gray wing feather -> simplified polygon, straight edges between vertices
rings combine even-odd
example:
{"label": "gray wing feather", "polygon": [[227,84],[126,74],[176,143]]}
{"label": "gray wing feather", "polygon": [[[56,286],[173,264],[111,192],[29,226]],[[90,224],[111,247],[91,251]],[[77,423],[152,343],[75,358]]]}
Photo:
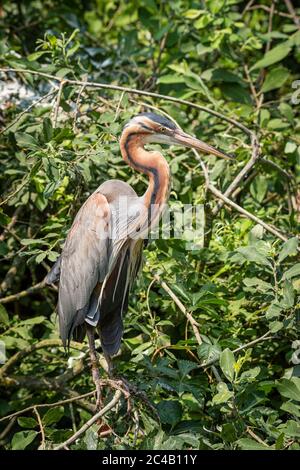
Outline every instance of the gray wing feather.
{"label": "gray wing feather", "polygon": [[91,295],[97,283],[102,282],[107,273],[109,254],[109,237],[110,209],[106,198],[101,193],[93,193],[79,211],[75,219],[67,238],[61,255],[60,278],[58,304],[58,311],[61,337],[64,345],[69,342],[74,328],[83,323],[88,312]]}

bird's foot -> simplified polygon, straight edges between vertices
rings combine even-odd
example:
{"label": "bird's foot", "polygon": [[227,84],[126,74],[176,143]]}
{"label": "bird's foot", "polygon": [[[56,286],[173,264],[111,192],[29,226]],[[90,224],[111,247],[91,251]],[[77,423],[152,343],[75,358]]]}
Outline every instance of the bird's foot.
{"label": "bird's foot", "polygon": [[93,379],[96,389],[96,400],[95,411],[99,411],[103,406],[102,391],[102,386],[99,372],[98,365],[96,364],[92,364],[92,375]]}

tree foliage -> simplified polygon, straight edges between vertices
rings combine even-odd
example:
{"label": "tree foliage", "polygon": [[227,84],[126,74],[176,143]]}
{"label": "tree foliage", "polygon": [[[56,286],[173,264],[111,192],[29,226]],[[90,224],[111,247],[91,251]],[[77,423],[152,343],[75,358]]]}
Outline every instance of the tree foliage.
{"label": "tree foliage", "polygon": [[[218,201],[206,187],[202,166],[191,151],[176,148],[164,149],[172,174],[171,204],[204,204],[206,216],[205,246],[190,251],[184,239],[154,240],[146,246],[144,269],[131,296],[121,353],[115,358],[116,369],[147,396],[153,407],[138,395],[133,397],[130,411],[124,396],[101,420],[69,446],[73,449],[192,449],[299,449],[300,368],[298,355],[300,284],[299,240],[300,216],[300,126],[297,82],[300,57],[300,36],[298,15],[287,10],[285,2],[257,1],[254,6],[238,0],[209,0],[203,3],[190,0],[121,2],[96,0],[86,1],[4,1],[0,12],[1,110],[0,161],[1,173],[0,234],[1,278],[0,329],[8,360],[0,370],[0,417],[32,407],[12,419],[0,421],[1,446],[8,449],[52,448],[70,437],[93,415],[93,396],[52,406],[48,405],[93,391],[87,358],[87,344],[73,344],[69,359],[60,345],[55,311],[56,291],[39,285],[57,257],[76,212],[85,199],[106,179],[115,178],[129,182],[140,195],[145,190],[147,178],[130,170],[121,159],[118,141],[124,123],[138,112],[150,109],[170,115],[185,130],[237,157],[233,163],[203,156],[211,184],[223,193],[257,150],[253,136],[260,140],[260,156],[228,197],[284,236],[282,240],[231,205],[215,210]],[[84,85],[85,80],[160,94],[206,107],[220,115],[167,99]],[[111,401],[113,392],[105,386],[105,403]]]}

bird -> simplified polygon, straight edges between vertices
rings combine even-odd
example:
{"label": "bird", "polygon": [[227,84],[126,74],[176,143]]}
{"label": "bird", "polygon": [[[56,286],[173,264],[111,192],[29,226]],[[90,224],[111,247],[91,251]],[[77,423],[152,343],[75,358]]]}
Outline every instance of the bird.
{"label": "bird", "polygon": [[83,341],[86,334],[88,338],[92,375],[96,387],[97,397],[96,408],[101,408],[101,384],[95,342],[95,333],[99,334],[102,350],[108,365],[108,371],[112,375],[113,367],[112,358],[119,350],[123,334],[123,320],[128,308],[130,292],[141,266],[144,243],[147,234],[158,222],[169,197],[170,187],[170,168],[164,156],[158,150],[146,150],[144,146],[153,143],[182,146],[230,160],[231,156],[184,132],[172,121],[164,116],[149,111],[135,116],[124,126],[119,142],[122,158],[131,168],[148,176],[148,187],[143,195],[139,196],[129,184],[120,180],[109,180],[102,183],[88,198],[79,210],[68,233],[60,255],[45,279],[46,284],[58,284],[58,300],[57,307],[60,335],[64,348],[68,347],[72,338],[77,341]]}

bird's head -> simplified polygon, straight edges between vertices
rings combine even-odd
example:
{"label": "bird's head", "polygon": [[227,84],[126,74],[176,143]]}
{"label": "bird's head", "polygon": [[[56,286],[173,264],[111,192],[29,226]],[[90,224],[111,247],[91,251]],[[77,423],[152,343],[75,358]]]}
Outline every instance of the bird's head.
{"label": "bird's head", "polygon": [[134,126],[136,134],[138,132],[144,135],[143,143],[156,143],[172,145],[179,145],[184,147],[193,148],[203,153],[210,154],[226,159],[232,159],[233,157],[196,138],[191,136],[180,129],[171,121],[163,116],[152,113],[142,113],[136,116],[128,123],[126,127]]}

